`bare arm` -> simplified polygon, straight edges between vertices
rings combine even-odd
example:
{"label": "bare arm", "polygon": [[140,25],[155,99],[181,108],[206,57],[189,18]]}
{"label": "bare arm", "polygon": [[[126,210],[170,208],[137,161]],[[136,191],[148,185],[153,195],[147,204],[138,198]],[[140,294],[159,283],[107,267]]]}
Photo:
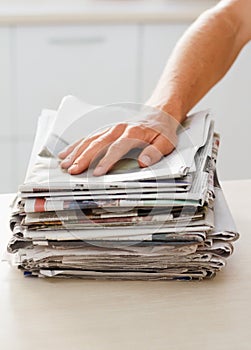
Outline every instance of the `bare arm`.
{"label": "bare arm", "polygon": [[173,116],[179,120],[183,120],[185,116],[196,104],[225,74],[229,69],[235,60],[243,46],[251,39],[251,0],[223,0],[218,5],[202,14],[194,23],[183,36],[176,46],[167,64],[163,74],[153,94],[147,103],[160,108]]}
{"label": "bare arm", "polygon": [[175,146],[176,138],[176,130],[179,122],[183,121],[186,115],[190,110],[225,74],[235,60],[243,46],[251,39],[251,0],[222,0],[217,6],[201,15],[183,36],[176,46],[167,64],[163,74],[147,105],[155,107],[167,114],[146,118],[145,121],[133,127],[126,124],[120,124],[104,133],[93,138],[81,141],[60,154],[63,168],[67,168],[71,174],[78,174],[87,169],[90,164],[98,153],[105,149],[105,154],[94,171],[94,175],[103,175],[125,154],[132,148],[139,147],[143,149],[138,160],[141,167],[149,166],[159,161],[163,155],[169,154]]}

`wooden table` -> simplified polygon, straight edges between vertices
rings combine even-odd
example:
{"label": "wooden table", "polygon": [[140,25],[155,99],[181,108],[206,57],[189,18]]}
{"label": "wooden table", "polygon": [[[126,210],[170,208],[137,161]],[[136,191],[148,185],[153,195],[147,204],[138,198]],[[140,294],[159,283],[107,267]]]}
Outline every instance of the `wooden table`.
{"label": "wooden table", "polygon": [[[224,182],[223,188],[242,237],[236,244],[234,255],[229,259],[227,267],[213,280],[197,282],[125,282],[39,279],[35,278],[24,278],[21,273],[4,263],[0,263],[0,348],[6,350],[74,349],[107,350],[119,349],[170,350],[198,349],[209,350],[242,350],[251,349],[251,202],[251,180]],[[0,198],[1,234],[1,251],[3,251],[10,234],[8,227],[8,205],[12,196],[3,194]]]}

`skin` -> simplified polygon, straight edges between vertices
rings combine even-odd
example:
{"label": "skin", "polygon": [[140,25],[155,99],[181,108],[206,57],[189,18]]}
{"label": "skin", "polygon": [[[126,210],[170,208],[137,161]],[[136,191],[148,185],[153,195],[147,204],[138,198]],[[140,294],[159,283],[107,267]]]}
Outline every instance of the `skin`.
{"label": "skin", "polygon": [[137,160],[140,167],[147,167],[157,162],[164,156],[169,154],[175,147],[177,138],[176,134],[179,124],[185,119],[187,114],[196,104],[226,73],[236,59],[240,51],[251,38],[251,0],[222,0],[216,6],[202,14],[192,25],[178,42],[152,95],[145,105],[155,107],[159,112],[149,116],[135,125],[130,125],[126,123],[119,124],[93,137],[78,141],[59,154],[62,160],[61,167],[68,170],[71,175],[78,174],[86,170],[97,155],[103,154],[101,159],[92,174],[99,176],[107,173],[116,162],[131,149],[136,147],[143,149]]}

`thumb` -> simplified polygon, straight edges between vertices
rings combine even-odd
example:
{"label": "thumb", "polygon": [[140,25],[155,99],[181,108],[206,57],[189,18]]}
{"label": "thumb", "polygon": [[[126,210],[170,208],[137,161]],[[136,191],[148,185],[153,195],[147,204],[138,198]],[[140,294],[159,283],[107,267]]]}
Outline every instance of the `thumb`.
{"label": "thumb", "polygon": [[162,157],[172,152],[175,147],[175,146],[172,142],[168,141],[166,137],[159,135],[153,142],[153,143],[145,148],[140,154],[138,158],[138,162],[140,167],[144,168],[152,165],[156,163],[161,160]]}
{"label": "thumb", "polygon": [[139,166],[143,168],[146,167],[150,166],[158,162],[163,156],[163,155],[155,146],[151,145],[149,145],[142,151],[138,158],[138,160]]}

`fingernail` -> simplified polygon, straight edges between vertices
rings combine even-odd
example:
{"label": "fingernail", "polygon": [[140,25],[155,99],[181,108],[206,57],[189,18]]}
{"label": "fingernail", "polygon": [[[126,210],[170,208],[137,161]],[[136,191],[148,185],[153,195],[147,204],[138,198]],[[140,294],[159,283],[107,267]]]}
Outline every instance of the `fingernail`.
{"label": "fingernail", "polygon": [[68,171],[71,171],[69,172],[74,171],[78,169],[78,164],[74,164],[70,167],[69,167]]}
{"label": "fingernail", "polygon": [[147,166],[151,165],[152,162],[151,159],[148,155],[144,155],[142,156],[141,156],[139,160],[141,161],[139,162],[141,162]]}
{"label": "fingernail", "polygon": [[63,159],[61,163],[62,164],[66,164],[70,162],[71,161],[71,157],[66,157],[68,158]]}
{"label": "fingernail", "polygon": [[105,174],[105,170],[104,167],[100,166],[98,166],[98,167],[94,169],[93,174],[93,175],[98,176],[104,175]]}
{"label": "fingernail", "polygon": [[61,168],[67,168],[66,164],[64,164],[66,163],[62,161],[60,164]]}

